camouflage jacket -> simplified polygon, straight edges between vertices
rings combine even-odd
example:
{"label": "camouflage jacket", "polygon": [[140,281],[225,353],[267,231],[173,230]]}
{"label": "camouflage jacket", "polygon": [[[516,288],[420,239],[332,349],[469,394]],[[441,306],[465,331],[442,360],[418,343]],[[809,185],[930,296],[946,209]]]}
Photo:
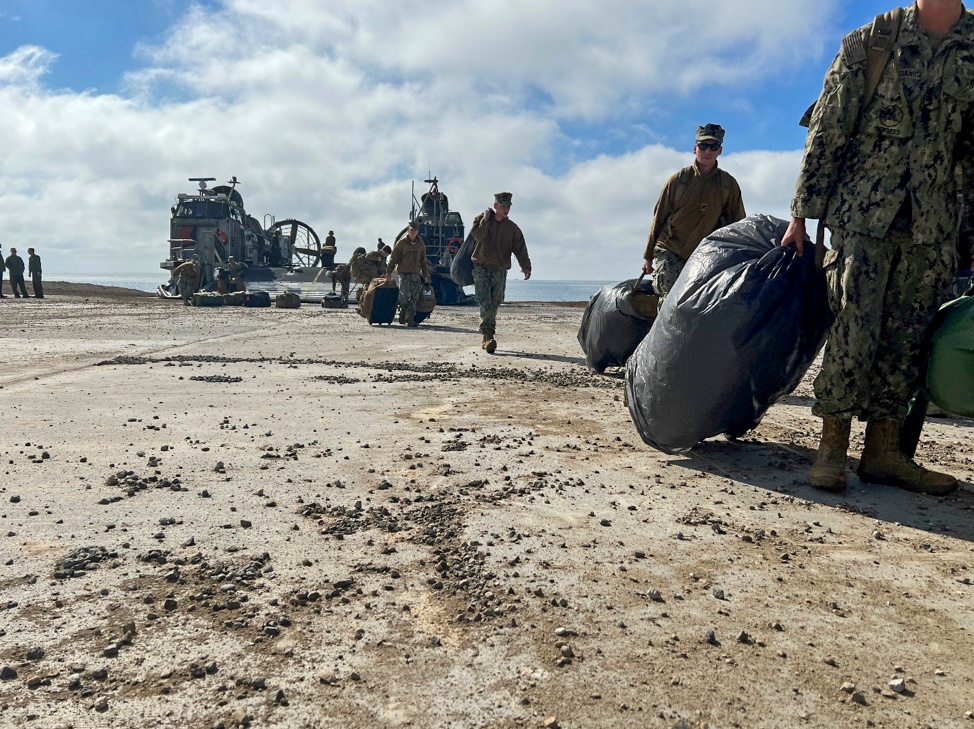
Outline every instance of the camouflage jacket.
{"label": "camouflage jacket", "polygon": [[198,277],[200,270],[199,265],[192,261],[187,261],[177,266],[173,271],[173,275],[182,278],[193,281]]}
{"label": "camouflage jacket", "polygon": [[865,93],[866,49],[870,26],[864,26],[845,37],[841,49],[825,77],[823,91],[813,110],[791,213],[798,218],[825,219],[828,225],[875,237],[883,237],[909,194],[913,218],[935,223],[947,234],[963,222],[961,192],[974,181],[974,16],[966,11],[934,51],[933,42],[919,25],[916,5],[906,8],[896,45],[875,93],[860,118],[860,103]]}
{"label": "camouflage jacket", "polygon": [[698,165],[694,163],[671,176],[665,184],[654,211],[654,216],[644,253],[644,260],[652,260],[656,248],[668,250],[678,255],[685,262],[702,239],[720,228],[743,219],[746,215],[740,187],[734,177],[717,166],[706,177],[701,174]]}
{"label": "camouflage jacket", "polygon": [[522,231],[510,218],[500,221],[494,218],[486,218],[483,212],[474,218],[471,233],[476,241],[471,256],[473,264],[483,267],[505,270],[511,269],[511,254],[517,259],[522,271],[531,271],[532,266]]}
{"label": "camouflage jacket", "polygon": [[408,234],[404,234],[396,243],[387,265],[387,272],[397,269],[400,275],[408,273],[416,273],[421,275],[424,281],[429,281],[430,275],[425,245],[420,235],[413,241],[409,241]]}

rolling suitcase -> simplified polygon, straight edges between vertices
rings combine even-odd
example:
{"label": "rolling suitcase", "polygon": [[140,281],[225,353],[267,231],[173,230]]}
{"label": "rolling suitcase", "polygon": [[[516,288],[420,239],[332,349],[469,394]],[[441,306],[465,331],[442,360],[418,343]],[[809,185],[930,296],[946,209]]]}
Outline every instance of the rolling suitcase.
{"label": "rolling suitcase", "polygon": [[373,298],[371,310],[368,320],[369,324],[391,324],[395,318],[399,294],[398,287],[387,287],[376,288],[373,293]]}
{"label": "rolling suitcase", "polygon": [[373,278],[364,293],[360,293],[358,311],[361,316],[367,319],[370,324],[391,324],[395,317],[398,300],[398,287],[391,281],[387,283],[384,277]]}

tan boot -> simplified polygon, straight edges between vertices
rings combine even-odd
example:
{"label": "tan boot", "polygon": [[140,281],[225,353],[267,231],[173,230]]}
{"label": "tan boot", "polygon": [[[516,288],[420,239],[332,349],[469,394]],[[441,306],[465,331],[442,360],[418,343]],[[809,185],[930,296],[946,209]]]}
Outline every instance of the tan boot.
{"label": "tan boot", "polygon": [[493,354],[496,349],[496,342],[493,337],[485,334],[482,344],[482,348],[489,354]]}
{"label": "tan boot", "polygon": [[847,480],[846,467],[851,425],[851,421],[831,416],[825,416],[823,420],[823,430],[815,462],[809,472],[808,479],[811,485],[819,490],[836,493],[846,490]]}
{"label": "tan boot", "polygon": [[876,422],[871,421],[867,423],[864,448],[857,471],[860,478],[865,482],[897,486],[910,491],[938,495],[948,494],[958,489],[958,480],[951,475],[925,469],[899,451],[899,422],[892,420]]}

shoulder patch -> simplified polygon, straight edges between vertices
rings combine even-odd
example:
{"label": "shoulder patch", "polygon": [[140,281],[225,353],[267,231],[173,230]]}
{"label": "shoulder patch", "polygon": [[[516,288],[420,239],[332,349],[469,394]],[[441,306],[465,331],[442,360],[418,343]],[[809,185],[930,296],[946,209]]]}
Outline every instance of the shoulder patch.
{"label": "shoulder patch", "polygon": [[850,66],[865,62],[867,55],[867,41],[869,34],[869,27],[864,27],[856,30],[846,35],[842,41],[842,53],[845,63]]}

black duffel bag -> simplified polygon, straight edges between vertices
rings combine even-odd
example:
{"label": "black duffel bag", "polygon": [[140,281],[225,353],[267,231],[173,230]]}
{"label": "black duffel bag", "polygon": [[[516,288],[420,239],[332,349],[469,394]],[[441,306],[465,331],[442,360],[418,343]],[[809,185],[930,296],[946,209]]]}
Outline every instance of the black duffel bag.
{"label": "black duffel bag", "polygon": [[788,222],[765,215],[756,215],[721,229],[704,239],[690,258],[660,310],[652,329],[628,361],[626,373],[626,404],[644,442],[668,453],[684,452],[706,438],[724,433],[736,437],[755,427],[770,406],[795,389],[821,348],[832,322],[824,273],[815,266],[813,245],[806,239],[804,256],[799,257],[794,246],[782,248],[779,244]]}
{"label": "black duffel bag", "polygon": [[265,291],[254,291],[252,292],[247,292],[245,296],[243,305],[246,307],[271,307],[271,301],[269,293]]}
{"label": "black duffel bag", "polygon": [[577,336],[578,341],[586,357],[586,364],[591,371],[601,374],[608,366],[623,366],[649,331],[655,319],[658,299],[650,281],[641,277],[603,288],[592,296],[584,312]]}
{"label": "black duffel bag", "polygon": [[457,252],[454,256],[451,266],[450,277],[459,287],[474,285],[472,270],[473,272],[473,263],[471,258],[473,250],[476,245],[476,241],[471,230]]}

